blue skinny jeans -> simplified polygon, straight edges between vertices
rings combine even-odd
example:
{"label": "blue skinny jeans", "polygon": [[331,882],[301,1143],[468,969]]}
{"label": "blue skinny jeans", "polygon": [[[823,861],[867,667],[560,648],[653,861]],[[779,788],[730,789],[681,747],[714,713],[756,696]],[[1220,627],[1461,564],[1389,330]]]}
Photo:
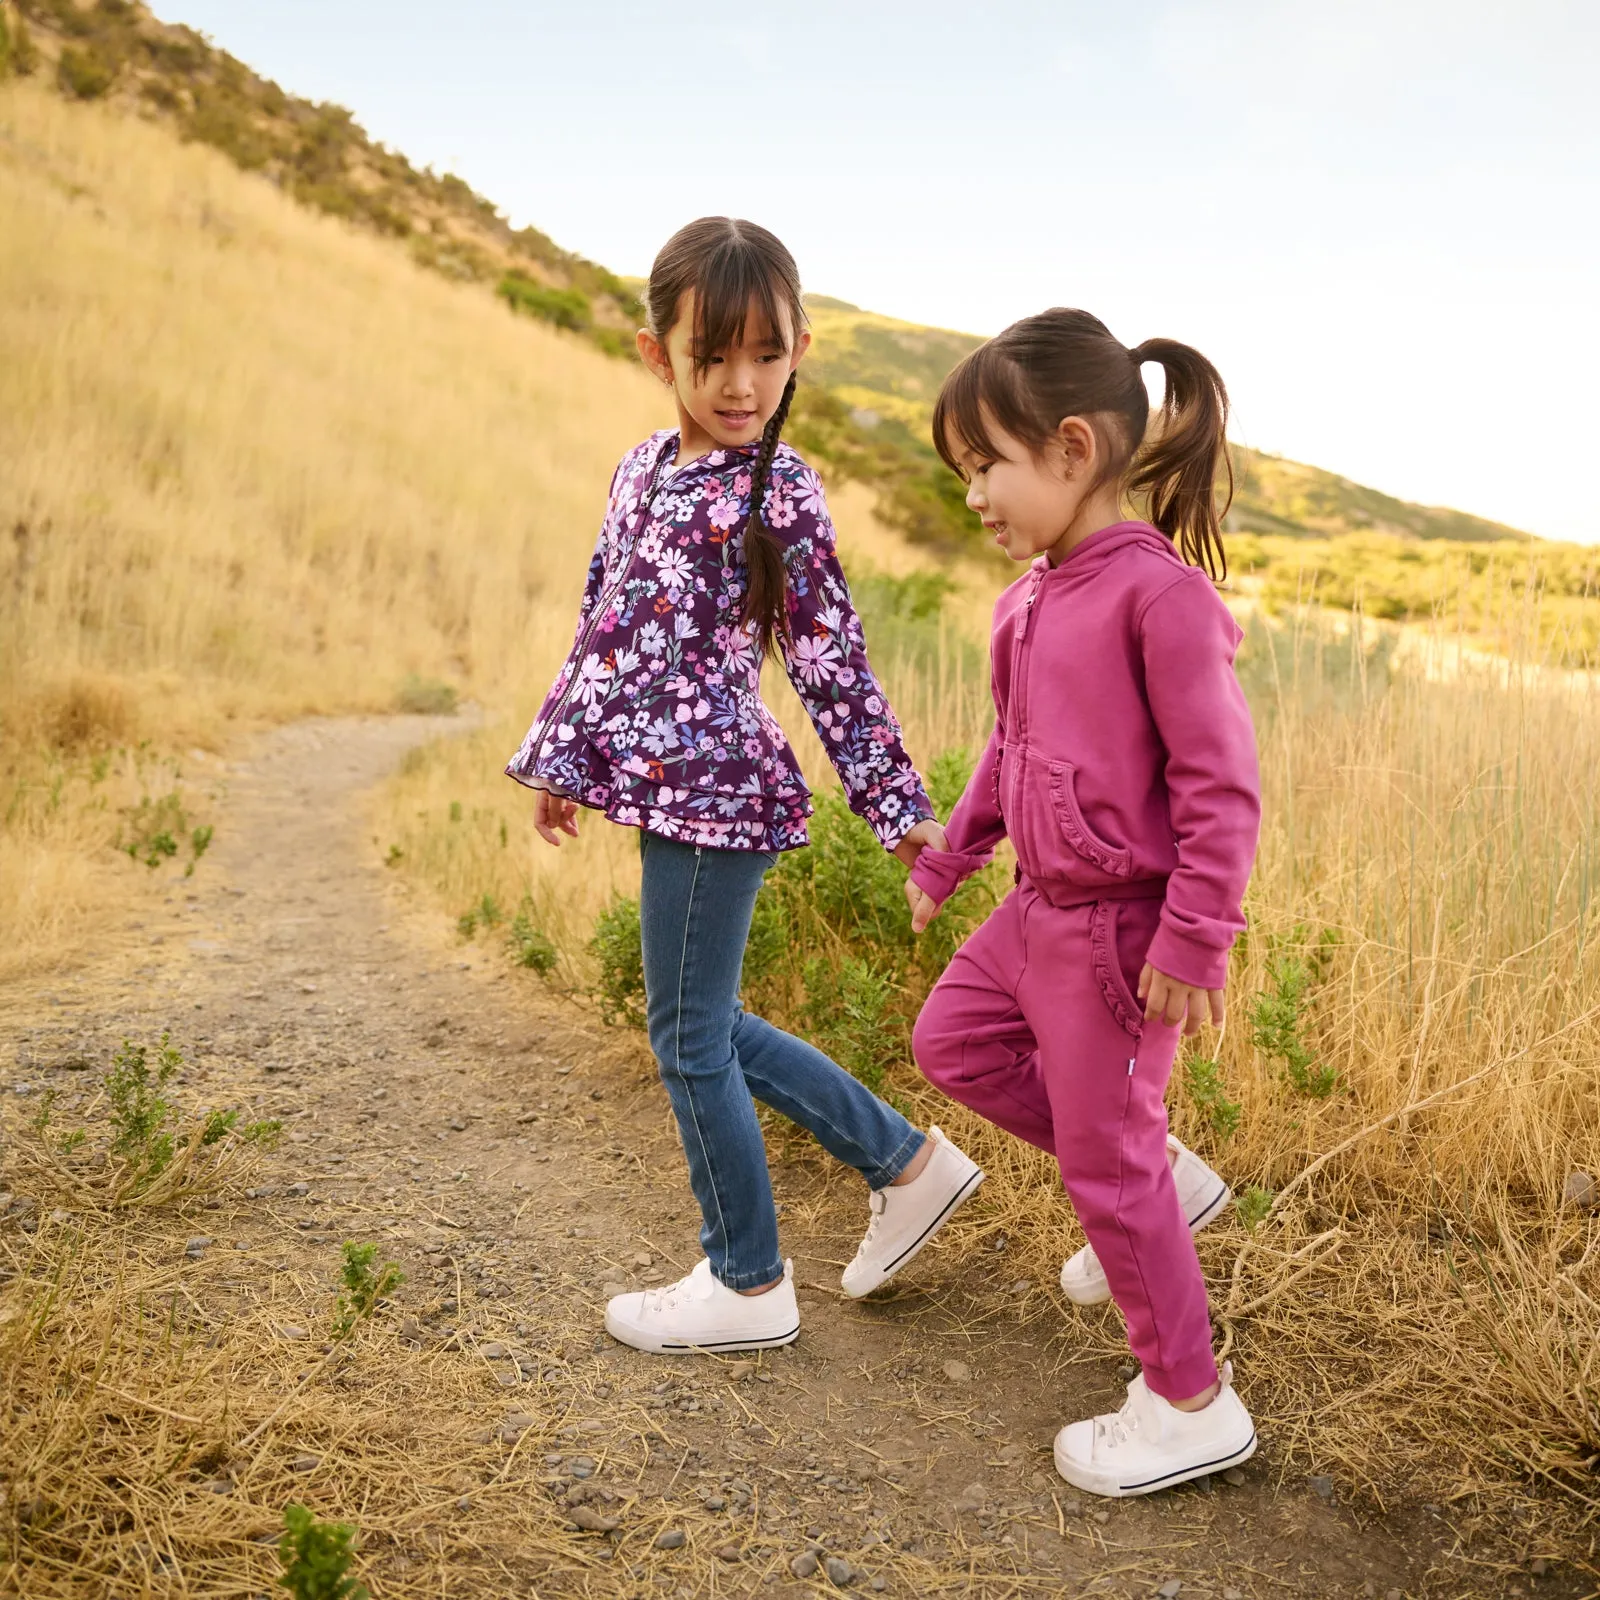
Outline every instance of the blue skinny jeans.
{"label": "blue skinny jeans", "polygon": [[641,830],[641,928],[649,1039],[683,1139],[692,1189],[703,1217],[701,1243],[716,1278],[734,1290],[764,1286],[782,1275],[783,1267],[766,1154],[753,1101],[758,1099],[810,1131],[831,1154],[858,1171],[873,1190],[888,1186],[914,1158],[926,1137],[822,1052],[742,1009],[739,982],[755,899],[775,854],[689,846]]}

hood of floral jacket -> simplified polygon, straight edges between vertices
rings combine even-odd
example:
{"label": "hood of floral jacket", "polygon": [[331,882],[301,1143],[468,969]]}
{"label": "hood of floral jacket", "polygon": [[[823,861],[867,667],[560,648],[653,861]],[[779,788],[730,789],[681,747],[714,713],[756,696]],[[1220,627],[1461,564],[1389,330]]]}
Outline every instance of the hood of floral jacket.
{"label": "hood of floral jacket", "polygon": [[[678,432],[657,432],[628,453],[618,465],[583,594],[574,645],[506,773],[522,783],[567,795],[621,823],[700,846],[778,851],[805,845],[812,802],[793,750],[760,694],[760,661],[752,633],[738,621],[748,581],[742,546],[758,446],[718,449],[674,471]],[[780,546],[787,579],[789,634],[782,662],[841,781],[846,800],[889,850],[918,822],[933,815],[921,778],[904,749],[901,728],[867,660],[863,634],[837,554],[822,483],[798,452],[780,442],[765,486],[764,524]]]}

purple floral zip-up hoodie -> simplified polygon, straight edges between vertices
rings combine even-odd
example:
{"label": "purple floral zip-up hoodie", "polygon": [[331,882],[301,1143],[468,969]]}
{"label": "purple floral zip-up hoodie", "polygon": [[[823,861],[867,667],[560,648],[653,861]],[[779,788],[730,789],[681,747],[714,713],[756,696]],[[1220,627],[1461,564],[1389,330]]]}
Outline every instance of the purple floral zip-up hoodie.
{"label": "purple floral zip-up hoodie", "polygon": [[[779,852],[806,845],[811,798],[786,737],[760,696],[760,661],[752,634],[738,620],[748,580],[741,549],[759,444],[718,450],[672,471],[680,437],[676,429],[657,432],[627,454],[617,468],[585,589],[574,647],[506,773],[529,787],[549,789],[604,812],[612,821],[699,846]],[[902,742],[900,727],[866,660],[861,625],[851,603],[819,477],[791,447],[778,444],[763,500],[765,525],[780,545],[787,572],[790,643],[785,649],[785,668],[840,776],[848,803],[889,850],[933,810]]]}

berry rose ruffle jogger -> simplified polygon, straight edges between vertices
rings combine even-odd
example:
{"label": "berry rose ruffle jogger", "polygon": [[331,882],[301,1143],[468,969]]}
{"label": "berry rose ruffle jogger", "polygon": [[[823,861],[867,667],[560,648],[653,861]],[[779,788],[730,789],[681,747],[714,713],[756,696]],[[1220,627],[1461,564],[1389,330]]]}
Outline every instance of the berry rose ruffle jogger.
{"label": "berry rose ruffle jogger", "polygon": [[1053,1155],[1144,1369],[1129,1402],[1194,1397],[1217,1380],[1204,1282],[1169,1164],[1164,1094],[1180,1037],[1179,1026],[1145,1019],[1137,991],[1144,963],[1196,988],[1221,988],[1259,829],[1258,773],[1252,725],[1231,664],[1241,633],[1204,573],[1182,561],[1170,537],[1136,520],[1094,531],[1053,567],[1042,556],[997,602],[991,645],[996,727],[948,827],[949,853],[923,852],[911,881],[940,903],[1009,836],[1018,856],[1017,886],[961,949],[931,994],[914,1030],[918,1066],[943,1092]]}

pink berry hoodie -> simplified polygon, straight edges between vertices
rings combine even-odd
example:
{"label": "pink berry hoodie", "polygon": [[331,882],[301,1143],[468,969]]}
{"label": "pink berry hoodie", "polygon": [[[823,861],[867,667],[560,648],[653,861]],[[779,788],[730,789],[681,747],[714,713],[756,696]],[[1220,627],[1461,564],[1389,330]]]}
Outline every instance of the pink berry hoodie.
{"label": "pink berry hoodie", "polygon": [[1051,904],[1072,905],[1107,899],[1156,898],[1164,901],[1147,959],[1154,968],[1190,986],[1222,988],[1231,944],[1244,925],[1241,903],[1260,831],[1259,776],[1253,726],[1232,664],[1242,633],[1204,573],[1184,563],[1169,539],[1145,522],[1123,522],[1095,532],[1052,568],[1043,557],[996,601],[990,648],[996,726],[947,827],[949,852],[922,851],[910,876],[924,892],[941,902],[1009,836],[1020,871]]}

